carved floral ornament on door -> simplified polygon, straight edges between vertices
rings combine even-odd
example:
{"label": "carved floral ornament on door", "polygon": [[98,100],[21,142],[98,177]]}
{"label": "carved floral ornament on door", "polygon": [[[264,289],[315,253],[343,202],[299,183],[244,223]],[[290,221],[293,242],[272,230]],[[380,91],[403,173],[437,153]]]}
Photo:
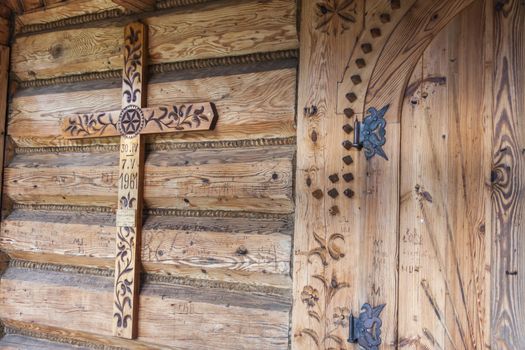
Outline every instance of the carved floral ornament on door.
{"label": "carved floral ornament on door", "polygon": [[125,43],[124,48],[124,57],[122,101],[123,110],[97,113],[82,113],[66,117],[62,122],[62,131],[65,138],[74,139],[121,136],[118,187],[118,208],[116,217],[117,235],[116,243],[113,326],[113,335],[131,339],[137,336],[138,299],[140,270],[141,224],[144,160],[144,141],[141,135],[150,134],[213,130],[218,117],[214,104],[210,102],[143,108],[146,100],[145,91],[146,83],[145,74],[146,62],[144,50],[147,46],[147,28],[143,23],[135,22],[126,26],[124,32]]}

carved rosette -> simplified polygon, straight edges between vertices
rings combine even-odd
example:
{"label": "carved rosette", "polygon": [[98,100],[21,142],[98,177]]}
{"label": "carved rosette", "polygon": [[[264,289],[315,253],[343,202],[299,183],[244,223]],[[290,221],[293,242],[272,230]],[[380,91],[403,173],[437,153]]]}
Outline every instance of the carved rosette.
{"label": "carved rosette", "polygon": [[144,114],[141,108],[135,105],[130,105],[122,109],[117,126],[118,132],[123,136],[131,138],[137,136],[141,132],[144,127],[146,123],[145,119]]}

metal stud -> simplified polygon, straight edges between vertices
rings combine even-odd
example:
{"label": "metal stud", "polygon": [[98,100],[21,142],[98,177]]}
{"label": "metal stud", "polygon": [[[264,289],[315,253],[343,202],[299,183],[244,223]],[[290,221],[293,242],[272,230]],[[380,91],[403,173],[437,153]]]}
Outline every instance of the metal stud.
{"label": "metal stud", "polygon": [[343,129],[345,132],[345,133],[349,134],[353,131],[353,127],[349,124],[345,124],[343,127]]}
{"label": "metal stud", "polygon": [[353,159],[352,157],[348,155],[347,157],[346,155],[343,159],[343,162],[347,165],[349,165],[353,163]]}
{"label": "metal stud", "polygon": [[339,194],[337,190],[334,188],[330,190],[329,189],[328,194],[329,196],[335,199]]}
{"label": "metal stud", "polygon": [[354,180],[354,177],[352,173],[345,173],[347,174],[343,174],[343,178],[347,183]]}
{"label": "metal stud", "polygon": [[346,99],[347,97],[348,101],[352,103],[356,101],[357,99],[357,97],[355,93],[351,92],[346,94]]}
{"label": "metal stud", "polygon": [[329,180],[333,183],[337,183],[339,180],[339,176],[337,174],[333,174],[329,176]]}
{"label": "metal stud", "polygon": [[353,75],[351,78],[352,82],[356,85],[360,84],[362,81],[361,77],[358,75]]}
{"label": "metal stud", "polygon": [[368,43],[365,43],[361,45],[362,51],[366,54],[370,53],[372,50],[372,45]]}
{"label": "metal stud", "polygon": [[323,193],[321,189],[318,189],[313,192],[312,193],[313,197],[317,199],[321,199],[323,197]]}
{"label": "metal stud", "polygon": [[376,38],[381,36],[381,30],[378,28],[372,28],[371,31],[370,31],[373,38]]}
{"label": "metal stud", "polygon": [[346,140],[342,143],[343,147],[347,150],[350,150],[352,147],[352,142],[348,141],[350,140]]}
{"label": "metal stud", "polygon": [[355,114],[354,110],[351,108],[346,108],[345,110],[344,108],[344,113],[347,118],[352,118]]}
{"label": "metal stud", "polygon": [[351,198],[355,195],[354,191],[353,191],[350,189],[346,189],[344,192],[345,196],[349,197],[347,198]]}

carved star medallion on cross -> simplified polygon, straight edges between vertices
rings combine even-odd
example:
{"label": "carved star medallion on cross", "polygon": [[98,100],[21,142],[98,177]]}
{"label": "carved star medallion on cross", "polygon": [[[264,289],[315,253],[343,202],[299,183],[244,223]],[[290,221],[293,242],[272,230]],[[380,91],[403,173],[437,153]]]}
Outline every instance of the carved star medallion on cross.
{"label": "carved star medallion on cross", "polygon": [[144,108],[146,97],[145,91],[146,83],[145,74],[146,68],[147,28],[144,24],[136,22],[126,26],[125,33],[122,106],[122,110],[96,113],[84,113],[66,117],[62,123],[63,135],[69,139],[95,138],[121,135],[118,187],[118,206],[116,224],[117,228],[113,320],[113,335],[130,339],[137,337],[138,297],[140,272],[141,222],[144,162],[144,143],[141,135],[145,134],[212,130],[218,117],[215,107],[209,102],[156,107],[152,108]]}

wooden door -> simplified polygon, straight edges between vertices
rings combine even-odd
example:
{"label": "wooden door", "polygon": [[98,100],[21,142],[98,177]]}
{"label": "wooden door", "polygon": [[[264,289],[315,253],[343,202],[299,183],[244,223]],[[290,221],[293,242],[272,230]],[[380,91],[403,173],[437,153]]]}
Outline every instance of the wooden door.
{"label": "wooden door", "polygon": [[440,32],[425,51],[415,67],[405,92],[401,121],[399,280],[400,289],[398,306],[399,340],[400,347],[408,349],[482,349],[490,345],[490,286],[491,218],[491,187],[490,183],[492,139],[492,112],[491,70],[490,33],[485,25],[487,15],[484,1],[475,1]]}

